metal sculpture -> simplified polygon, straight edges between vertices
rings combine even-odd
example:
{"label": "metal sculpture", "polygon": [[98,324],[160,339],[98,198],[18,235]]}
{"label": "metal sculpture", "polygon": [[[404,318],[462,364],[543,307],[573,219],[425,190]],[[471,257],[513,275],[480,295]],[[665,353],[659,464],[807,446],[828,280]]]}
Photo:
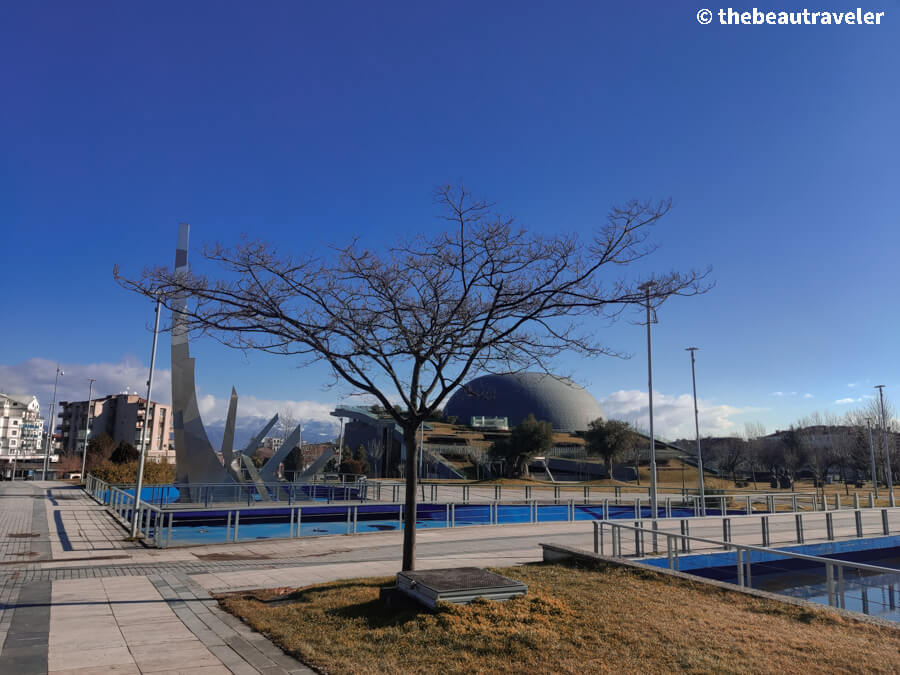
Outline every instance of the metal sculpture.
{"label": "metal sculpture", "polygon": [[[221,450],[222,462],[218,457],[209,440],[201,418],[197,402],[194,359],[190,356],[187,322],[185,315],[187,297],[185,292],[180,292],[173,302],[171,341],[172,368],[171,373],[174,440],[176,459],[176,481],[180,489],[179,501],[196,501],[200,493],[191,486],[206,485],[203,495],[221,499],[233,493],[233,485],[245,483],[243,476],[246,470],[262,501],[269,501],[270,497],[265,480],[275,480],[274,472],[283,457],[279,457],[273,468],[268,470],[274,456],[262,471],[265,481],[251,461],[251,455],[278,420],[277,414],[257,433],[236,457],[233,449],[238,395],[232,387]],[[175,275],[188,275],[188,254],[189,224],[180,224],[175,259]],[[300,431],[299,425],[289,439],[288,453],[299,437]]]}

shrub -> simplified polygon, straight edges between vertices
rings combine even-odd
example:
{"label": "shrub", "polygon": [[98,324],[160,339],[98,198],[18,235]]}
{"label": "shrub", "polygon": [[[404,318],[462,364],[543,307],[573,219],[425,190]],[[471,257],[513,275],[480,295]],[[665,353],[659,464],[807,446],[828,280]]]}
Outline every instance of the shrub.
{"label": "shrub", "polygon": [[[134,484],[136,479],[138,462],[134,461],[118,464],[109,461],[105,461],[89,471],[97,478],[111,484]],[[143,481],[147,484],[169,484],[174,482],[175,476],[175,465],[152,462],[145,462],[143,474]]]}

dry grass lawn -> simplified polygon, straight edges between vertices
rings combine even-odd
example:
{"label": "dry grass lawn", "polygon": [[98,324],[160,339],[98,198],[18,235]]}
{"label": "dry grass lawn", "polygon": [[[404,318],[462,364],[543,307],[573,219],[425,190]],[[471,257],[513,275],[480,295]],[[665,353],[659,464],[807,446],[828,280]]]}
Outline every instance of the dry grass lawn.
{"label": "dry grass lawn", "polygon": [[645,673],[745,673],[900,672],[900,631],[845,618],[827,611],[800,607],[619,566],[591,570],[559,565],[535,565],[493,570],[527,583],[529,595],[503,603],[479,601],[464,607],[444,605],[436,613],[412,608],[389,611],[378,598],[379,586],[391,581],[385,578],[352,580],[296,589],[282,589],[230,595],[219,599],[222,606],[304,661],[326,673],[581,673],[610,672]]}

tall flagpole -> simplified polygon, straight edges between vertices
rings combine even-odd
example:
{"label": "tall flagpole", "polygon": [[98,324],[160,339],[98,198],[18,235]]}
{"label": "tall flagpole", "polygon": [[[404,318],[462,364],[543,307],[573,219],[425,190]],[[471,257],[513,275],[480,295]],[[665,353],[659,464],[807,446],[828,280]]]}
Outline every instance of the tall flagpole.
{"label": "tall flagpole", "polygon": [[695,420],[696,445],[698,468],[698,483],[701,502],[700,512],[702,516],[706,516],[705,505],[705,492],[703,466],[700,441],[697,396],[695,369],[695,351],[699,349],[695,347],[690,347],[685,349],[691,353],[691,360],[693,391]]}
{"label": "tall flagpole", "polygon": [[83,455],[81,477],[82,482],[85,482],[86,461],[86,457],[88,446],[88,441],[90,426],[90,420],[92,409],[92,388],[93,384],[96,380],[89,377],[89,396],[86,414],[85,435],[83,449]]}
{"label": "tall flagpole", "polygon": [[[139,524],[139,509],[143,479],[143,472],[147,450],[145,441],[147,428],[150,424],[150,407],[153,379],[161,310],[161,304],[158,300],[156,307],[155,325],[154,330],[149,375],[147,383],[147,392],[145,406],[145,416],[141,431],[140,448],[133,513],[132,517],[131,536],[136,537]],[[148,441],[152,442],[152,433]]]}

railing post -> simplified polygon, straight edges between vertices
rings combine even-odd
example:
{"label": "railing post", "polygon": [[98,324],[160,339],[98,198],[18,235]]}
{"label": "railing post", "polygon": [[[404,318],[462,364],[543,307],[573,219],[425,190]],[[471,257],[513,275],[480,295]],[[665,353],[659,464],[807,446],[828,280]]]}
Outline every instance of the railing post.
{"label": "railing post", "polygon": [[774,495],[768,495],[767,499],[768,505],[767,511],[770,513],[775,513],[775,499]]}
{"label": "railing post", "polygon": [[829,606],[835,606],[834,576],[833,573],[833,564],[829,562],[826,565],[826,581],[828,600]]}
{"label": "railing post", "polygon": [[445,505],[445,527],[449,529],[450,525],[450,504],[448,503],[446,504]]}
{"label": "railing post", "polygon": [[826,512],[826,535],[828,540],[830,541],[834,540],[833,519],[833,512]]}
{"label": "railing post", "polygon": [[601,515],[603,520],[610,520],[609,507],[609,499],[605,498],[603,501]]}
{"label": "railing post", "polygon": [[665,517],[667,518],[671,518],[671,497],[666,497],[665,502]]}
{"label": "railing post", "polygon": [[874,508],[875,506],[874,496],[872,492],[871,491],[868,495],[868,504],[869,508]]}
{"label": "railing post", "polygon": [[737,558],[737,579],[739,588],[744,586],[743,552],[743,551],[739,546],[736,550]]}
{"label": "railing post", "polygon": [[844,580],[843,565],[838,565],[838,590],[837,599],[840,607],[845,609]]}
{"label": "railing post", "polygon": [[727,543],[731,543],[731,523],[730,518],[722,518],[722,524],[723,540]]}
{"label": "railing post", "polygon": [[680,522],[681,527],[682,541],[682,552],[690,552],[690,540],[686,537],[690,537],[690,522],[686,519],[682,519]]}
{"label": "railing post", "polygon": [[853,507],[857,511],[860,507],[859,495],[858,492],[854,492]]}
{"label": "railing post", "polygon": [[725,496],[721,496],[719,499],[720,503],[720,515],[725,516],[727,513],[726,504],[726,500]]}
{"label": "railing post", "polygon": [[593,541],[594,547],[593,549],[595,554],[599,554],[601,552],[600,545],[600,538],[599,533],[600,529],[598,521],[594,520],[593,523],[593,534],[594,536]]}
{"label": "railing post", "polygon": [[232,512],[230,509],[227,514],[226,528],[225,539],[227,542],[229,539],[231,530]]}
{"label": "railing post", "polygon": [[823,492],[821,496],[821,502],[822,510],[827,512],[828,508],[827,498],[824,491],[824,486],[823,488]]}
{"label": "railing post", "polygon": [[455,503],[451,503],[450,505],[451,509],[451,527],[455,529]]}
{"label": "railing post", "polygon": [[861,513],[857,508],[854,513],[855,518],[856,532],[858,538],[863,538],[863,530]]}
{"label": "railing post", "polygon": [[635,497],[634,504],[634,512],[635,518],[639,519],[642,517],[640,505],[640,497]]}
{"label": "railing post", "polygon": [[761,516],[762,543],[762,546],[767,548],[770,544],[769,529],[769,516]]}
{"label": "railing post", "polygon": [[674,568],[674,561],[673,548],[672,544],[673,536],[669,534],[666,535],[667,547],[666,545],[667,553],[667,557],[668,569],[673,570]]}
{"label": "railing post", "polygon": [[553,487],[554,499],[554,503],[558,504],[559,503],[560,495],[560,486],[556,485]]}
{"label": "railing post", "polygon": [[745,499],[746,499],[746,513],[748,516],[751,515],[752,511],[752,497],[748,494]]}
{"label": "railing post", "polygon": [[889,524],[888,517],[888,509],[884,508],[886,509],[882,509],[882,520],[883,534],[886,536],[890,534]]}
{"label": "railing post", "polygon": [[174,516],[174,512],[169,512],[169,521],[165,543],[165,547],[168,548],[170,544],[173,525]]}
{"label": "railing post", "polygon": [[584,486],[584,504],[589,504],[590,502],[590,486]]}
{"label": "railing post", "polygon": [[839,493],[835,493],[835,503],[834,507],[836,511],[841,509],[841,504],[840,495]]}
{"label": "railing post", "polygon": [[234,520],[234,528],[233,541],[236,542],[238,541],[239,531],[239,526],[240,510],[236,510]]}
{"label": "railing post", "polygon": [[803,517],[803,513],[797,512],[795,515],[795,520],[797,539],[797,543],[800,544],[804,543]]}

